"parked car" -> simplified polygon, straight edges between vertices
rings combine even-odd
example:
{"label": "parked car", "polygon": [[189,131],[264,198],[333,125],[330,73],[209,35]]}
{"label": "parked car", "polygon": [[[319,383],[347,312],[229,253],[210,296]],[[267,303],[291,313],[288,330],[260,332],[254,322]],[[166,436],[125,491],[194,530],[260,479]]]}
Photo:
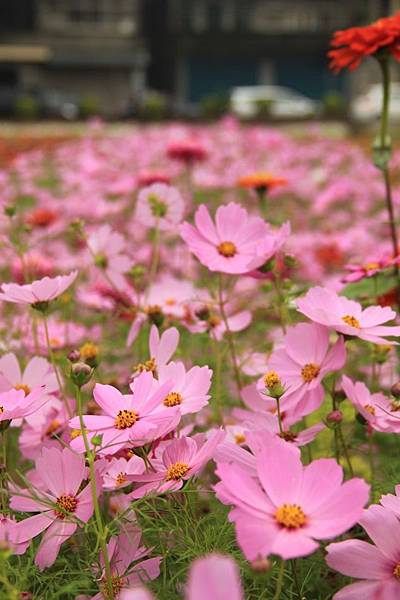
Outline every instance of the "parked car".
{"label": "parked car", "polygon": [[270,85],[261,86],[237,87],[232,90],[230,98],[231,109],[233,113],[242,118],[254,118],[258,116],[263,116],[273,118],[284,119],[307,118],[317,116],[321,111],[321,106],[319,102],[307,97],[296,91],[286,87]]}
{"label": "parked car", "polygon": [[[353,120],[360,123],[367,123],[379,119],[381,113],[382,103],[382,84],[373,84],[368,88],[366,92],[356,97],[351,104],[350,114]],[[391,86],[390,101],[390,118],[393,120],[400,121],[400,83],[393,82]]]}

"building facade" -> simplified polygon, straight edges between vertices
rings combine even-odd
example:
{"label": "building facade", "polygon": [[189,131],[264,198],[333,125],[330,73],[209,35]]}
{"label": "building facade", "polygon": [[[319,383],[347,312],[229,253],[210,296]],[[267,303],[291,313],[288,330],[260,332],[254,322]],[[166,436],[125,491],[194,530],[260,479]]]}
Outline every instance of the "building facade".
{"label": "building facade", "polygon": [[141,4],[139,0],[13,0],[0,3],[0,87],[14,86],[20,91],[29,93],[38,89],[61,92],[81,98],[90,97],[97,100],[103,113],[109,116],[121,115],[129,111],[132,103],[138,100],[144,89],[148,56],[141,28]]}
{"label": "building facade", "polygon": [[314,98],[320,98],[332,90],[343,91],[346,86],[345,77],[332,75],[328,70],[326,54],[332,31],[364,23],[388,13],[392,8],[389,2],[377,0],[280,0],[148,0],[144,23],[151,53],[151,62],[149,66],[149,85],[172,94],[178,102],[196,102],[210,93],[223,93],[238,85],[273,84],[287,86]]}

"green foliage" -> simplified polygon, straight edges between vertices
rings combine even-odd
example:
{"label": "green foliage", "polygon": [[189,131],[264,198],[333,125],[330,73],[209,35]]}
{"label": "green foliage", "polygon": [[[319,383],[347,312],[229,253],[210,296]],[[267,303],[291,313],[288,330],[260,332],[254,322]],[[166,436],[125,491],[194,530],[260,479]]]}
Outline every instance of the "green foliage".
{"label": "green foliage", "polygon": [[201,113],[204,118],[212,120],[217,119],[225,114],[229,111],[229,96],[223,92],[219,92],[221,93],[210,94],[206,96],[201,99],[200,104]]}
{"label": "green foliage", "polygon": [[167,102],[165,96],[157,92],[152,92],[147,94],[142,104],[140,112],[140,116],[146,120],[157,121],[165,119],[167,115],[168,111]]}
{"label": "green foliage", "polygon": [[345,115],[346,111],[346,104],[345,99],[341,93],[337,91],[330,91],[324,95],[323,100],[323,107],[324,115],[328,117],[341,117]]}
{"label": "green foliage", "polygon": [[15,102],[14,108],[15,116],[19,119],[28,121],[36,119],[39,115],[40,109],[38,101],[33,96],[25,95],[17,98]]}
{"label": "green foliage", "polygon": [[96,116],[101,113],[101,104],[100,100],[97,96],[93,95],[86,95],[88,96],[83,96],[79,103],[79,113],[82,118],[88,118]]}

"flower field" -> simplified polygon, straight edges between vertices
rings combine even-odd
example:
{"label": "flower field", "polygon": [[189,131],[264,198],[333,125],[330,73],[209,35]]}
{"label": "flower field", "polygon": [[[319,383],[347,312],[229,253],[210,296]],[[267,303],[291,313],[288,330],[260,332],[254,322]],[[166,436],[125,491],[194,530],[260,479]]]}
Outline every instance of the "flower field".
{"label": "flower field", "polygon": [[[353,140],[329,137],[316,125],[305,126],[297,135],[263,125],[244,125],[229,116],[214,124],[192,125],[177,123],[136,126],[113,135],[97,120],[79,137],[29,145],[7,154],[0,172],[0,263],[1,277],[0,306],[0,598],[7,600],[176,600],[329,600],[395,600],[400,598],[400,465],[397,455],[400,430],[399,321],[399,263],[396,216],[400,207],[400,150],[391,150],[384,101],[382,123],[372,154]],[[336,69],[356,66],[366,56],[387,47],[397,60],[397,22],[391,20],[337,37],[331,58]],[[388,85],[385,54],[380,56],[384,84]]]}

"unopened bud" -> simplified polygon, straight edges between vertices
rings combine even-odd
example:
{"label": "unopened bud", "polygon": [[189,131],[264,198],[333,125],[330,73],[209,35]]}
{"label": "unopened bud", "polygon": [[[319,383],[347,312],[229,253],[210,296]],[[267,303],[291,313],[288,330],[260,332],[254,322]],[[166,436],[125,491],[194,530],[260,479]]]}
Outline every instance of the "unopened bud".
{"label": "unopened bud", "polygon": [[75,349],[74,349],[70,351],[67,357],[70,362],[75,363],[79,361],[81,356],[79,350]]}
{"label": "unopened bud", "polygon": [[333,410],[327,415],[326,419],[328,422],[329,423],[340,423],[343,419],[343,413],[339,410]]}
{"label": "unopened bud", "polygon": [[398,382],[391,386],[391,394],[396,398],[400,398],[400,382]]}
{"label": "unopened bud", "polygon": [[250,565],[252,570],[257,573],[262,573],[270,571],[272,567],[272,564],[270,560],[266,558],[259,558],[254,560],[250,563]]}
{"label": "unopened bud", "polygon": [[19,593],[18,600],[33,600],[33,595],[31,592],[27,591],[24,591]]}
{"label": "unopened bud", "polygon": [[158,327],[160,327],[162,324],[164,320],[164,315],[160,306],[156,305],[148,307],[148,308],[146,312],[150,321]]}
{"label": "unopened bud", "polygon": [[90,381],[93,373],[93,368],[87,364],[82,362],[78,362],[73,364],[71,370],[71,378],[77,387],[81,387]]}

